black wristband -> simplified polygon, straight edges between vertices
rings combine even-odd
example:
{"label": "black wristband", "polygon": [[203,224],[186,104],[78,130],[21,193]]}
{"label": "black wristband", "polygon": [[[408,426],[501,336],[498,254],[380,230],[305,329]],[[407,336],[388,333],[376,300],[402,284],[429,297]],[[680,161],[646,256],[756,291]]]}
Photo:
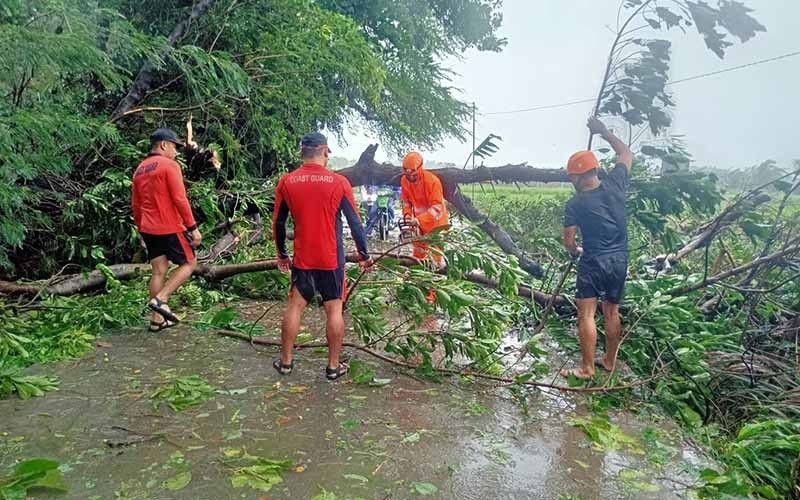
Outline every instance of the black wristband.
{"label": "black wristband", "polygon": [[194,225],[187,227],[186,226],[186,231],[192,232],[192,231],[196,230],[198,226],[195,223]]}

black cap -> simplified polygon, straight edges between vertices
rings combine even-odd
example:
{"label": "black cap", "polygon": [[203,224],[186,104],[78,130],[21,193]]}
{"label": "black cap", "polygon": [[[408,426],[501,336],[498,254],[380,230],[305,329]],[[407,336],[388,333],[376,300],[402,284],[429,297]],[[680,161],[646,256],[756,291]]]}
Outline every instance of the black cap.
{"label": "black cap", "polygon": [[178,138],[177,134],[172,130],[168,128],[159,128],[152,133],[150,137],[151,143],[154,143],[164,141],[172,142],[177,146],[184,146],[184,141]]}
{"label": "black cap", "polygon": [[320,146],[327,145],[327,140],[326,136],[321,133],[317,132],[312,132],[304,135],[301,140],[300,145],[303,148],[312,148]]}

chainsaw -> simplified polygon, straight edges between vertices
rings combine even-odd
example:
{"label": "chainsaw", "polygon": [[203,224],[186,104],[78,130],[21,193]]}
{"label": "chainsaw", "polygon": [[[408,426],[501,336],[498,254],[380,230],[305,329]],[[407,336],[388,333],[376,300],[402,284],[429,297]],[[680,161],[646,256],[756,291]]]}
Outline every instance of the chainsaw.
{"label": "chainsaw", "polygon": [[415,238],[419,235],[419,229],[416,225],[411,223],[411,218],[405,218],[398,222],[398,226],[400,230],[400,241],[407,241],[411,240]]}

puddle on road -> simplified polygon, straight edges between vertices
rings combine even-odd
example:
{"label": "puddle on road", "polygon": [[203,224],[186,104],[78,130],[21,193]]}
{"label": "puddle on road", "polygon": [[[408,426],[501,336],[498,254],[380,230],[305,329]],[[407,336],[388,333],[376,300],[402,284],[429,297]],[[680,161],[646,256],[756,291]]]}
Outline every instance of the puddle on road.
{"label": "puddle on road", "polygon": [[[452,379],[438,384],[415,380],[380,362],[357,356],[374,368],[377,377],[393,379],[384,387],[359,386],[348,379],[334,383],[324,380],[325,352],[300,351],[294,374],[282,378],[270,366],[277,349],[254,351],[248,343],[180,327],[159,335],[134,330],[104,337],[111,345],[80,360],[36,367],[33,371],[57,375],[61,380],[60,391],[28,401],[0,400],[0,462],[4,474],[16,460],[43,456],[61,461],[70,492],[53,498],[100,499],[189,499],[266,498],[309,499],[327,490],[340,499],[418,498],[436,488],[427,498],[458,499],[511,499],[678,498],[669,488],[692,478],[682,473],[695,460],[691,450],[680,446],[666,422],[650,422],[624,411],[612,416],[612,421],[640,444],[615,451],[595,450],[582,430],[570,424],[572,417],[592,418],[583,409],[586,400],[579,396],[563,398],[532,391],[526,416],[506,390]],[[164,406],[155,409],[149,396],[171,378],[197,374],[225,392],[200,405],[177,413]],[[231,480],[237,462],[225,456],[243,452],[266,459],[291,460],[295,463],[267,493],[245,487],[233,488]],[[180,490],[170,490],[168,480],[190,471],[192,480]],[[648,448],[642,432],[660,434],[656,450]],[[657,450],[663,466],[654,465],[652,456]],[[318,311],[306,313],[314,322]],[[679,483],[657,479],[665,475]]]}

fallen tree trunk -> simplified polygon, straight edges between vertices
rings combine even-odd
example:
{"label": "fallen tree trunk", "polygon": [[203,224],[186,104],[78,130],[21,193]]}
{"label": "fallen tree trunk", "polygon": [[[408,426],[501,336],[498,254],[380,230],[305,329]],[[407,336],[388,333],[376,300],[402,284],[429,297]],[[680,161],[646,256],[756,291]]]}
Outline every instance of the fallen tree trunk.
{"label": "fallen tree trunk", "polygon": [[[41,282],[23,283],[0,281],[0,295],[15,296],[46,294],[56,296],[66,296],[95,291],[104,287],[107,282],[106,274],[98,269],[89,273],[64,276]],[[194,276],[200,276],[209,281],[219,281],[235,275],[253,272],[273,271],[278,269],[277,260],[261,260],[238,264],[216,265],[201,264],[194,270]],[[119,280],[129,280],[149,273],[151,269],[150,264],[115,264],[107,267],[112,276]],[[518,296],[531,299],[542,305],[546,305],[552,296],[523,286],[518,286]],[[497,281],[475,272],[464,274],[463,279],[477,284],[495,289],[499,287]],[[417,260],[411,257],[400,255],[389,255],[388,257],[397,260],[400,265],[411,266],[419,264]],[[570,303],[563,297],[555,297],[554,304],[560,307],[569,307]],[[347,261],[353,263],[358,261],[357,255],[352,254],[347,256]]]}
{"label": "fallen tree trunk", "polygon": [[[523,163],[490,168],[482,167],[471,169],[448,168],[431,170],[442,182],[456,185],[495,181],[526,183],[531,182],[554,183],[567,183],[571,182],[563,169],[545,169],[535,168]],[[388,185],[399,186],[402,173],[401,167],[386,163],[378,163],[374,158],[378,145],[374,144],[367,147],[354,166],[336,171],[348,179],[353,186],[370,185]]]}
{"label": "fallen tree trunk", "polygon": [[540,278],[545,275],[543,267],[523,252],[516,244],[507,232],[476,208],[470,199],[461,193],[457,185],[444,184],[445,196],[463,215],[473,222],[495,241],[495,242],[506,254],[515,256],[518,260],[520,267],[533,276]]}
{"label": "fallen tree trunk", "polygon": [[[544,275],[543,267],[523,252],[505,230],[476,208],[470,199],[459,190],[459,184],[475,183],[489,181],[516,182],[570,182],[563,169],[536,169],[523,164],[490,168],[483,167],[469,170],[453,168],[430,170],[441,180],[445,198],[463,215],[473,222],[491,237],[504,252],[517,258],[521,268],[538,279]],[[374,144],[367,147],[355,165],[337,172],[346,177],[352,186],[369,185],[399,185],[402,174],[402,168],[386,163],[380,164],[374,158],[378,145]]]}

